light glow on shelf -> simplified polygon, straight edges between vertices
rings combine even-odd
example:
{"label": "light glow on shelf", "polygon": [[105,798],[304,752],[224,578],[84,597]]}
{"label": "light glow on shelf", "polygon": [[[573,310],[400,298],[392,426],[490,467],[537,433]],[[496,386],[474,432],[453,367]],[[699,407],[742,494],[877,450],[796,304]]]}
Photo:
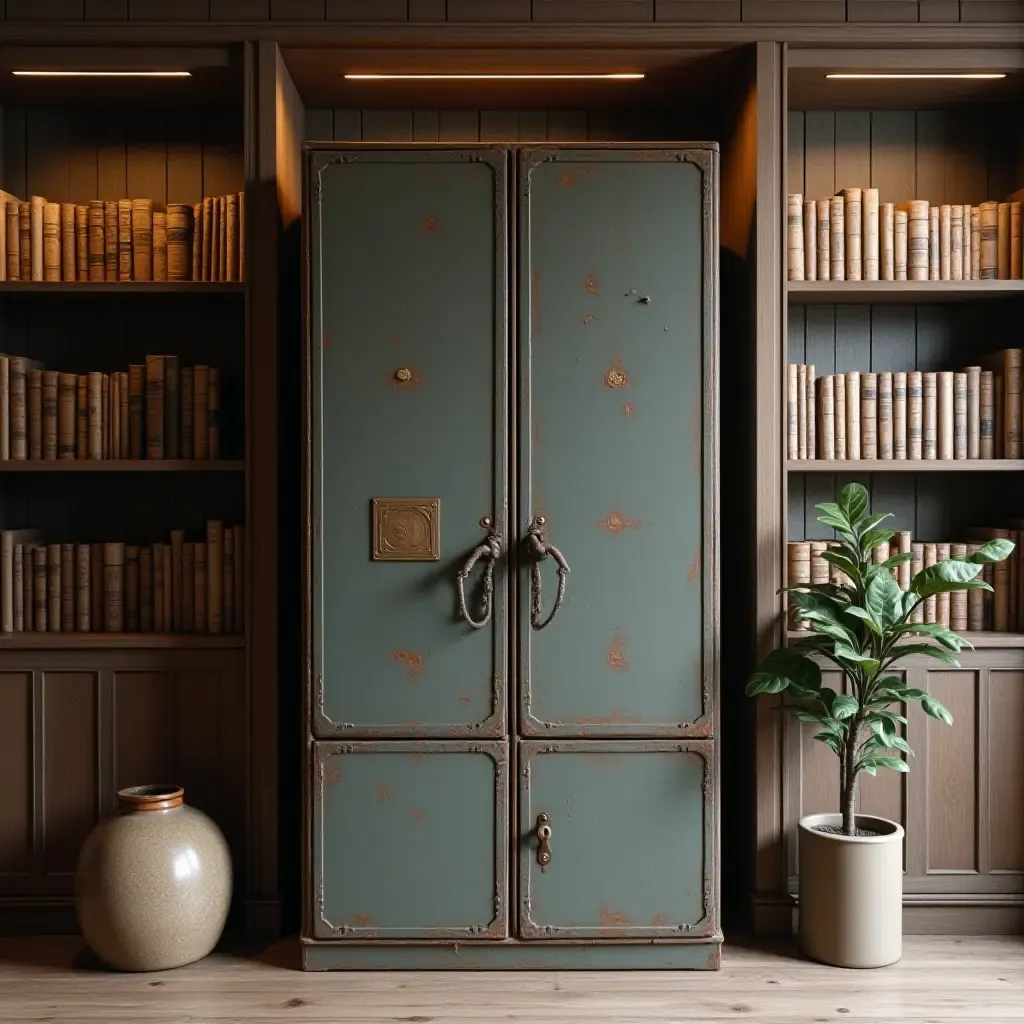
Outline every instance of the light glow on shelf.
{"label": "light glow on shelf", "polygon": [[863,80],[988,80],[1002,79],[1008,76],[1004,73],[880,73],[829,73],[824,76],[828,79]]}
{"label": "light glow on shelf", "polygon": [[536,73],[345,73],[344,78],[348,80],[373,81],[382,80],[464,80],[468,81],[477,80],[640,80],[646,76],[643,72],[569,73],[553,73],[540,72]]}
{"label": "light glow on shelf", "polygon": [[60,78],[75,77],[148,78],[184,78],[191,77],[191,72],[184,70],[50,70],[36,69],[34,70],[14,70],[11,74],[21,77],[56,77]]}

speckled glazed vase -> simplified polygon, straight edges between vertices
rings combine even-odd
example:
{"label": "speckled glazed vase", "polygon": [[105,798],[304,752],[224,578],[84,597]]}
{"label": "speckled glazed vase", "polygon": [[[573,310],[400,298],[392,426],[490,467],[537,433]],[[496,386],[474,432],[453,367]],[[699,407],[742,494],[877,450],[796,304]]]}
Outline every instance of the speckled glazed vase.
{"label": "speckled glazed vase", "polygon": [[81,929],[92,950],[105,964],[126,971],[152,971],[177,967],[202,958],[213,949],[222,932],[228,911],[232,885],[231,861],[226,841],[217,826],[203,813],[185,804],[181,787],[156,785],[128,788],[118,793],[120,815],[100,823],[88,837],[79,858],[76,875],[76,910]]}

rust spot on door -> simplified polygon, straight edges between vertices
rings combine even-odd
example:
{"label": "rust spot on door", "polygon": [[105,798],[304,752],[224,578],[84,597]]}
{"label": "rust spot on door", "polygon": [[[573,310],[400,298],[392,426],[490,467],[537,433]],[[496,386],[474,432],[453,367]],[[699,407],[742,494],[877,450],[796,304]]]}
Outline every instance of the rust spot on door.
{"label": "rust spot on door", "polygon": [[389,344],[394,347],[400,346],[403,340],[400,334],[394,332],[389,338]]}
{"label": "rust spot on door", "polygon": [[421,230],[423,234],[432,237],[437,235],[439,231],[440,223],[439,217],[435,214],[424,216],[421,222]]}
{"label": "rust spot on door", "polygon": [[598,317],[592,314],[587,314],[582,318],[581,323],[584,326],[586,326],[597,323],[599,319]]}
{"label": "rust spot on door", "polygon": [[687,580],[690,582],[697,582],[700,577],[702,557],[701,559],[701,550],[699,547],[695,553],[687,571]]}
{"label": "rust spot on door", "polygon": [[410,755],[410,760],[412,764],[419,764],[422,762],[423,756],[421,753],[414,753]]}
{"label": "rust spot on door", "polygon": [[460,706],[464,707],[468,707],[471,703],[471,697],[466,694],[461,694],[458,698],[458,702]]}
{"label": "rust spot on door", "polygon": [[632,403],[625,403],[622,408],[623,415],[627,417],[631,416],[635,413],[636,409],[635,405]]}
{"label": "rust spot on door", "polygon": [[419,822],[423,820],[424,815],[422,811],[417,809],[412,812],[412,819],[417,822]]}
{"label": "rust spot on door", "polygon": [[603,520],[599,521],[597,525],[611,534],[615,534],[620,532],[625,529],[639,529],[642,525],[642,521],[638,519],[628,518],[623,515],[619,510],[613,510]]}
{"label": "rust spot on door", "polygon": [[612,910],[602,906],[599,911],[599,917],[600,923],[603,927],[622,928],[629,926],[631,924],[631,920],[629,916],[621,912]]}
{"label": "rust spot on door", "polygon": [[386,378],[389,384],[393,389],[403,391],[416,389],[423,383],[423,375],[421,371],[414,367],[404,365],[395,368],[386,374]]}
{"label": "rust spot on door", "polygon": [[378,800],[380,803],[384,803],[391,797],[391,788],[386,784],[380,781],[375,787]]}
{"label": "rust spot on door", "polygon": [[628,715],[618,706],[612,708],[611,715],[583,715],[573,720],[583,726],[595,726],[638,723],[642,721],[641,717]]}
{"label": "rust spot on door", "polygon": [[558,176],[558,182],[561,187],[567,189],[573,187],[576,183],[576,178],[574,174],[566,170],[562,170]]}
{"label": "rust spot on door", "polygon": [[652,918],[651,923],[653,926],[660,927],[667,925],[668,921],[666,915],[662,913],[655,913]]}
{"label": "rust spot on door", "polygon": [[621,358],[617,355],[613,357],[612,363],[604,376],[604,381],[606,386],[612,389],[616,389],[628,387],[629,383],[629,376],[623,365]]}
{"label": "rust spot on door", "polygon": [[616,671],[627,671],[629,668],[629,664],[625,654],[625,646],[626,638],[621,634],[616,632],[606,652],[606,660],[610,668]]}
{"label": "rust spot on door", "polygon": [[352,916],[352,921],[355,926],[360,927],[367,927],[373,924],[373,916],[365,912],[358,912]]}
{"label": "rust spot on door", "polygon": [[584,290],[587,294],[594,295],[599,295],[601,292],[601,283],[595,272],[591,269],[588,273],[584,281]]}
{"label": "rust spot on door", "polygon": [[415,685],[425,666],[425,657],[419,652],[408,650],[397,650],[392,652],[391,659],[404,665],[406,672],[406,685]]}
{"label": "rust spot on door", "polygon": [[330,350],[333,346],[333,338],[329,335],[325,334],[324,339],[323,346],[325,350]]}
{"label": "rust spot on door", "polygon": [[342,777],[342,772],[340,768],[334,767],[327,773],[327,779],[328,785],[333,786],[338,784]]}

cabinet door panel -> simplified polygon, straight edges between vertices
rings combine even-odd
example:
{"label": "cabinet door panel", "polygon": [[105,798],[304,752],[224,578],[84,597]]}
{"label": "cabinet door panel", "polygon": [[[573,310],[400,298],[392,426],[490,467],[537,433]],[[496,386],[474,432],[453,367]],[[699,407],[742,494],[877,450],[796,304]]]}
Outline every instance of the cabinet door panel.
{"label": "cabinet door panel", "polygon": [[[506,573],[502,559],[494,572],[494,612],[487,627],[473,630],[458,616],[455,575],[485,535],[479,520],[491,516],[503,545],[506,541],[506,152],[484,150],[351,150],[316,152],[311,156],[311,233],[314,723],[316,736],[498,736],[505,732]],[[381,544],[387,554],[424,555],[426,560],[379,558],[373,540],[373,499],[423,499],[415,509],[384,512]],[[480,617],[482,563],[467,584],[470,609]],[[434,500],[440,551],[431,548],[426,518]]]}
{"label": "cabinet door panel", "polygon": [[501,938],[507,936],[507,746],[503,743],[425,742],[318,743],[314,744],[313,897],[313,935],[318,938]]}
{"label": "cabinet door panel", "polygon": [[[704,936],[715,932],[715,855],[713,743],[699,740],[682,742],[566,741],[547,743],[525,741],[520,744],[519,934],[523,938],[642,938]],[[539,861],[538,816],[548,815],[550,862],[543,870]]]}
{"label": "cabinet door panel", "polygon": [[[712,735],[716,586],[716,304],[715,153],[711,147],[679,149],[527,150],[520,157],[520,216],[521,530],[543,515],[547,539],[561,550],[571,567],[565,603],[543,631],[531,629],[529,572],[524,569],[520,590],[520,641],[524,649],[519,721],[524,735],[701,736]],[[556,588],[551,558],[541,563],[545,615]]]}

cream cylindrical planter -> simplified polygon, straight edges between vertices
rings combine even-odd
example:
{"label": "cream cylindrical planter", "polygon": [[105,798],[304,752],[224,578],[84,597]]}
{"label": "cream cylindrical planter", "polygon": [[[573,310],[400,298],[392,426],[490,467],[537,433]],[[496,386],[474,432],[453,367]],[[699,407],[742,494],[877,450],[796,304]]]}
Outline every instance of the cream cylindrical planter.
{"label": "cream cylindrical planter", "polygon": [[881,967],[899,961],[902,951],[902,895],[904,830],[898,823],[868,815],[856,815],[857,828],[880,833],[876,836],[847,836],[818,830],[817,826],[841,826],[841,814],[816,814],[803,817],[799,823],[799,933],[801,950],[813,959],[836,966],[855,968]]}
{"label": "cream cylindrical planter", "polygon": [[176,967],[198,960],[213,950],[223,930],[231,899],[232,874],[229,850],[221,831],[207,815],[184,804],[183,790],[174,786],[140,786],[118,792],[120,815],[100,823],[89,836],[80,854],[76,875],[76,913],[85,938],[98,957],[108,965],[124,971],[153,971]]}

